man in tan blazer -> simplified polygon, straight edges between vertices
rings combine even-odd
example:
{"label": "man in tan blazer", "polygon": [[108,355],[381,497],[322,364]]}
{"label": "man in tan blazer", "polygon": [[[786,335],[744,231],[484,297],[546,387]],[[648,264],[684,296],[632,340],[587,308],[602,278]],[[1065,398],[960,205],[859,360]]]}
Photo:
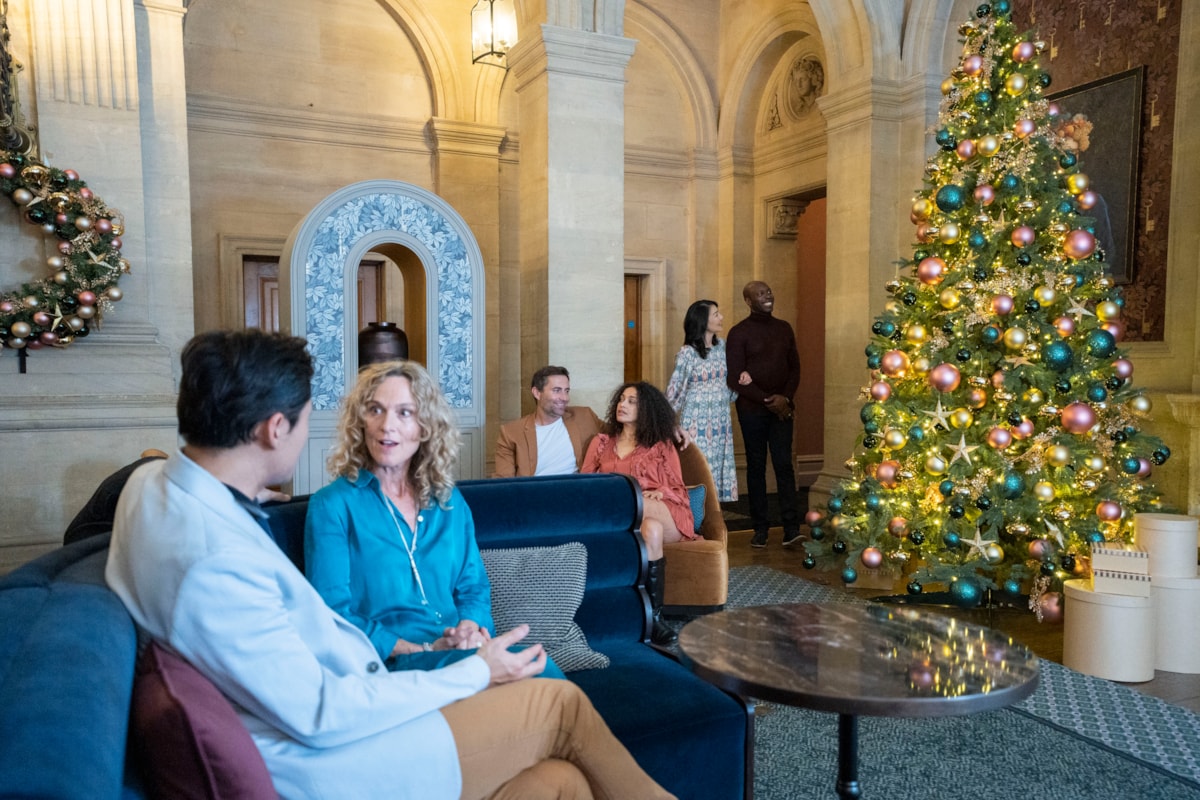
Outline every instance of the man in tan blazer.
{"label": "man in tan blazer", "polygon": [[590,407],[569,407],[570,387],[569,372],[563,367],[550,365],[535,371],[531,383],[531,392],[537,403],[534,413],[502,425],[496,448],[494,477],[506,477],[577,473],[588,442],[600,429],[601,421]]}

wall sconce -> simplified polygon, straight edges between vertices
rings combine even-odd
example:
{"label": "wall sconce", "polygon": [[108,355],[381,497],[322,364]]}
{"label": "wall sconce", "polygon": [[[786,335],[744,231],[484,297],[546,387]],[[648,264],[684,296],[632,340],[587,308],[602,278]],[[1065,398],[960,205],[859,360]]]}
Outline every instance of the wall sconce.
{"label": "wall sconce", "polygon": [[517,35],[515,9],[513,0],[478,0],[471,11],[472,53],[472,63],[483,63],[507,69],[507,52],[516,43]]}

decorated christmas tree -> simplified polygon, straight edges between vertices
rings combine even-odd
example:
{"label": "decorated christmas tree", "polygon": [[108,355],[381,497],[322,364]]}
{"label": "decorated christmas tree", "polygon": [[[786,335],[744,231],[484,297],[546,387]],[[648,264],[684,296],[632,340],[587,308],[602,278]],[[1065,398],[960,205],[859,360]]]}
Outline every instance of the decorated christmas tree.
{"label": "decorated christmas tree", "polygon": [[959,605],[978,605],[987,590],[1030,594],[1030,608],[1055,618],[1061,610],[1060,582],[1085,571],[1090,542],[1130,540],[1134,513],[1159,507],[1159,497],[1146,478],[1170,453],[1160,441],[1141,430],[1151,403],[1133,384],[1133,366],[1120,349],[1123,299],[1108,274],[1092,211],[1099,201],[1077,156],[1079,142],[1071,138],[1082,122],[1044,97],[1051,78],[1038,64],[1044,44],[1014,30],[1009,0],[980,5],[974,18],[961,27],[963,59],[944,83],[935,136],[939,151],[928,159],[924,186],[911,206],[917,244],[887,288],[892,298],[874,322],[865,354],[871,382],[863,389],[862,435],[848,466],[852,475],[835,488],[825,509],[809,512],[812,536],[804,566],[840,565],[844,582],[853,584],[862,568],[911,573],[910,594],[934,585],[947,589]]}

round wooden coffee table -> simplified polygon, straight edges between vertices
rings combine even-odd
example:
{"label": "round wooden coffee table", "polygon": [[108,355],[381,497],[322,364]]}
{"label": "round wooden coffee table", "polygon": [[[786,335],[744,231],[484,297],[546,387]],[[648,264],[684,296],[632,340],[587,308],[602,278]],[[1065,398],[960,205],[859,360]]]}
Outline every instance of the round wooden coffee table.
{"label": "round wooden coffee table", "polygon": [[871,604],[790,604],[729,610],[705,616],[686,625],[678,637],[684,660],[701,677],[734,694],[839,714],[838,797],[861,798],[858,774],[857,716],[930,717],[968,714],[1005,707],[1032,694],[1038,683],[1038,658],[1004,633],[912,607]]}

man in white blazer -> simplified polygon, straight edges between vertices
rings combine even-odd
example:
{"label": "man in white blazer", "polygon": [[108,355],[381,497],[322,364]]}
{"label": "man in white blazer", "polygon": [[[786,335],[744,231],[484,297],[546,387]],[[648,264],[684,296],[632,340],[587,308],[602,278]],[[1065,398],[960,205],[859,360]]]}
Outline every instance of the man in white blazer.
{"label": "man in white blazer", "polygon": [[250,331],[201,333],[185,347],[178,405],[179,431],[186,445],[169,459],[144,465],[130,479],[119,501],[105,577],[145,634],[188,660],[233,702],[264,758],[278,792],[284,798],[631,797],[669,797],[634,762],[573,683],[527,679],[542,672],[546,656],[539,645],[514,653],[507,648],[528,633],[524,626],[488,642],[473,656],[440,670],[388,672],[364,633],[332,611],[265,531],[265,514],[252,499],[268,486],[289,479],[308,436],[312,367],[303,339]]}

